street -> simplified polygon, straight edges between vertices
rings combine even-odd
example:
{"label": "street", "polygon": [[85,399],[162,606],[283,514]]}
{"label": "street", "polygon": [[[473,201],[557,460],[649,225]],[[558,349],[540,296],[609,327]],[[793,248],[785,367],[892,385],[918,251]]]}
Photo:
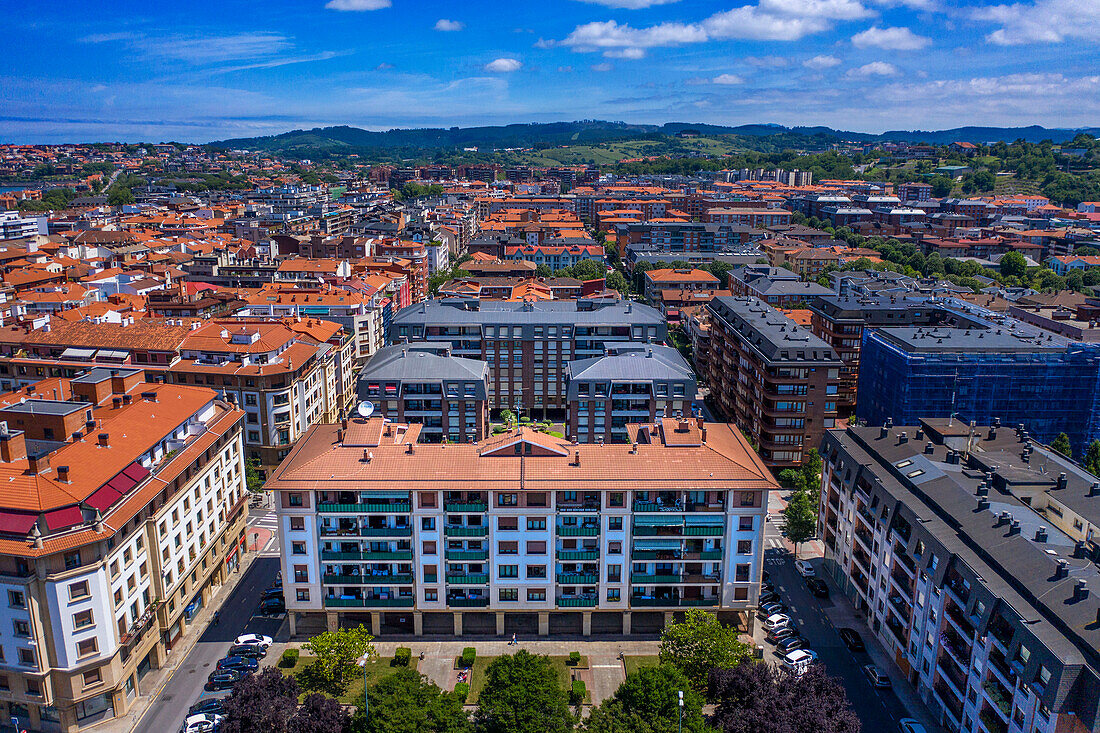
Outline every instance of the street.
{"label": "street", "polygon": [[[245,572],[245,576],[221,606],[218,623],[211,623],[162,689],[134,730],[140,733],[174,733],[181,728],[189,707],[201,698],[214,695],[223,697],[227,692],[205,692],[204,687],[208,675],[227,652],[234,639],[242,633],[260,633],[277,639],[276,634],[283,625],[284,616],[271,618],[253,617],[259,603],[261,593],[275,582],[279,567],[276,539],[274,535]],[[272,513],[263,511],[249,517],[249,530],[250,539],[254,527],[270,524],[273,518]],[[276,660],[267,658],[260,664],[274,664]]]}
{"label": "street", "polygon": [[[783,547],[780,531],[772,520],[765,527],[765,555],[764,566],[776,591],[781,597],[781,602],[788,606],[788,613],[830,674],[839,679],[865,730],[879,732],[898,730],[898,719],[911,716],[893,691],[873,688],[861,670],[862,666],[873,662],[868,653],[854,653],[848,650],[837,633],[836,617],[852,616],[851,610],[841,607],[848,602],[823,573],[817,575],[829,584],[830,599],[817,599],[809,591],[804,580],[795,569],[793,555]],[[853,623],[841,622],[840,626],[850,626],[859,632],[869,650],[878,643],[863,622],[853,619]],[[773,645],[763,642],[763,629],[757,629],[756,638],[765,647],[765,659],[778,662],[780,658]],[[889,673],[893,672],[880,663],[879,668]],[[811,563],[818,567],[819,561],[811,558]]]}

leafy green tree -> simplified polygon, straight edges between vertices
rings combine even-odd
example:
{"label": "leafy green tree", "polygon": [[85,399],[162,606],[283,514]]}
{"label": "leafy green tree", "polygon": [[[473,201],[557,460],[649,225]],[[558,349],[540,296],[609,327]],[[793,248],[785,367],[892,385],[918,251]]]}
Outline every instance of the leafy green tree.
{"label": "leafy green tree", "polygon": [[784,521],[783,535],[795,545],[795,555],[797,558],[799,545],[815,536],[817,525],[817,508],[812,495],[807,489],[793,494],[787,506],[783,511]]}
{"label": "leafy green tree", "polygon": [[615,270],[608,275],[606,279],[606,284],[608,288],[613,289],[622,293],[628,293],[630,288],[628,282],[621,272]]}
{"label": "leafy green tree", "polygon": [[113,188],[109,190],[107,203],[111,206],[122,206],[132,204],[136,201],[129,188],[119,187],[121,188]]}
{"label": "leafy green tree", "polygon": [[819,451],[815,448],[811,448],[806,454],[801,468],[801,472],[804,478],[805,486],[807,490],[816,495],[820,486],[823,463]]}
{"label": "leafy green tree", "polygon": [[806,480],[803,472],[795,469],[784,469],[778,473],[777,478],[781,486],[796,492],[806,490]]}
{"label": "leafy green tree", "polygon": [[474,721],[476,733],[567,733],[575,728],[575,718],[569,707],[567,692],[561,687],[558,676],[548,657],[521,650],[514,655],[497,657],[486,670],[486,684],[480,695]]}
{"label": "leafy green tree", "polygon": [[1027,271],[1027,265],[1024,255],[1016,251],[1011,251],[1004,254],[999,262],[1001,273],[1006,276],[1024,277]]}
{"label": "leafy green tree", "polygon": [[513,425],[516,421],[516,415],[512,410],[508,409],[503,409],[500,413],[500,420],[507,425]]}
{"label": "leafy green tree", "polygon": [[674,665],[688,678],[697,691],[705,689],[710,671],[716,668],[722,669],[736,666],[749,658],[750,652],[748,645],[740,641],[736,629],[722,624],[713,616],[700,609],[689,609],[685,614],[684,621],[667,625],[662,632],[659,655],[660,663]]}
{"label": "leafy green tree", "polygon": [[251,492],[259,492],[263,490],[264,479],[261,476],[259,468],[259,460],[254,458],[248,458],[246,462],[245,472],[246,484],[247,489]]}
{"label": "leafy green tree", "polygon": [[365,718],[361,706],[352,721],[349,733],[471,733],[472,725],[458,697],[451,693],[445,692],[414,669],[402,668],[393,674],[385,677],[368,690],[369,716]]}
{"label": "leafy green tree", "polygon": [[677,667],[669,664],[662,664],[655,667],[645,667],[627,676],[614,695],[592,710],[584,726],[585,733],[667,733],[678,729],[680,714],[678,692],[684,692],[683,723],[682,730],[691,733],[704,733],[707,729],[702,712],[703,697]]}
{"label": "leafy green tree", "polygon": [[363,656],[372,657],[376,655],[372,642],[373,638],[363,624],[354,627],[328,631],[312,638],[303,645],[303,650],[317,658],[303,673],[302,680],[308,689],[329,693],[336,696],[342,695],[348,682],[358,671],[357,661]]}
{"label": "leafy green tree", "polygon": [[577,279],[584,280],[591,280],[600,278],[604,276],[606,272],[606,267],[603,263],[588,259],[586,259],[579,262],[571,268],[572,276]]}
{"label": "leafy green tree", "polygon": [[1100,477],[1100,440],[1094,440],[1088,445],[1084,460],[1084,466],[1092,475]]}
{"label": "leafy green tree", "polygon": [[1072,448],[1068,437],[1066,433],[1062,432],[1054,439],[1050,445],[1050,448],[1054,451],[1068,458],[1072,458]]}
{"label": "leafy green tree", "polygon": [[553,271],[549,265],[544,264],[540,264],[536,266],[536,276],[542,278],[549,278],[553,276]]}
{"label": "leafy green tree", "polygon": [[930,178],[930,183],[932,187],[932,196],[939,198],[948,196],[951,192],[954,186],[954,182],[948,176],[938,175]]}

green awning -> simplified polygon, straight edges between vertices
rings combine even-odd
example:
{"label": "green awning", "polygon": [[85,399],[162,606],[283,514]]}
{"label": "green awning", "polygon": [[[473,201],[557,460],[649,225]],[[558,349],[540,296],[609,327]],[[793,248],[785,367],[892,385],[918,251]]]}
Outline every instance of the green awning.
{"label": "green awning", "polygon": [[395,491],[375,490],[361,491],[361,496],[366,499],[399,499],[408,500],[410,495],[408,491]]}
{"label": "green awning", "polygon": [[682,515],[639,515],[634,518],[634,526],[678,526],[683,525],[684,519]]}
{"label": "green awning", "polygon": [[681,546],[682,540],[674,538],[638,538],[633,541],[633,549],[642,550],[679,549]]}
{"label": "green awning", "polygon": [[707,525],[724,525],[726,517],[722,514],[700,514],[698,515],[686,515],[685,520],[686,524],[690,526]]}

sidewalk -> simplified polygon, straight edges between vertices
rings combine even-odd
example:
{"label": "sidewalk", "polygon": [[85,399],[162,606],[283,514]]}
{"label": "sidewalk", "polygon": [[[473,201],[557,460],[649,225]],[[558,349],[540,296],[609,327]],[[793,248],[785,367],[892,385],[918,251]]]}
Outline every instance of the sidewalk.
{"label": "sidewalk", "polygon": [[226,582],[212,593],[209,601],[193,618],[181,643],[167,653],[167,663],[159,669],[150,671],[140,683],[140,689],[148,692],[138,695],[126,714],[89,726],[87,730],[93,730],[97,733],[128,733],[132,731],[157,698],[178,667],[191,651],[209,625],[214,613],[246,574],[258,553],[250,551],[245,553],[237,570],[228,577]]}

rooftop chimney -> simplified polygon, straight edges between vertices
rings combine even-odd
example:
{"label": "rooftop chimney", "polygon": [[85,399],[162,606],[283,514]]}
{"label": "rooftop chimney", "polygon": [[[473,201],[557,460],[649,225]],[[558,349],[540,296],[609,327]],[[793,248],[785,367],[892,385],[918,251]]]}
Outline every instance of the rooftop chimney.
{"label": "rooftop chimney", "polygon": [[899,434],[898,443],[901,444],[905,444],[908,442],[908,438],[907,433],[903,431]]}
{"label": "rooftop chimney", "polygon": [[6,431],[5,426],[5,432],[0,435],[0,458],[3,462],[8,463],[20,460],[26,457],[26,449],[25,436],[22,431],[11,433]]}
{"label": "rooftop chimney", "polygon": [[56,470],[57,470],[58,479],[63,482],[68,483],[70,479],[69,478],[69,466],[58,466]]}
{"label": "rooftop chimney", "polygon": [[580,454],[578,449],[576,452],[575,450],[574,465],[579,467],[580,463]]}
{"label": "rooftop chimney", "polygon": [[1062,558],[1057,561],[1057,566],[1055,570],[1055,579],[1060,579],[1068,577],[1068,562]]}
{"label": "rooftop chimney", "polygon": [[45,453],[36,456],[32,455],[28,456],[29,472],[32,475],[37,475],[42,473],[46,473],[49,469],[49,453]]}
{"label": "rooftop chimney", "polygon": [[1021,530],[1020,521],[1013,519],[1010,524],[1009,533],[1011,535],[1019,534]]}
{"label": "rooftop chimney", "polygon": [[979,496],[977,502],[978,510],[981,511],[988,510],[990,503],[987,497]]}
{"label": "rooftop chimney", "polygon": [[98,445],[102,447],[109,447],[109,433],[99,433],[97,437],[98,437]]}
{"label": "rooftop chimney", "polygon": [[1089,593],[1087,582],[1083,579],[1078,579],[1075,583],[1073,591],[1073,601],[1083,601],[1088,597]]}
{"label": "rooftop chimney", "polygon": [[1035,542],[1045,543],[1048,537],[1047,532],[1047,528],[1044,526],[1040,526],[1035,533]]}
{"label": "rooftop chimney", "polygon": [[1094,482],[1090,487],[1088,494],[1089,497],[1094,497],[1100,494],[1100,482]]}
{"label": "rooftop chimney", "polygon": [[926,443],[924,451],[925,454],[932,454],[934,451],[934,444],[930,441]]}
{"label": "rooftop chimney", "polygon": [[1083,541],[1076,541],[1072,557],[1080,559],[1086,557],[1086,543]]}
{"label": "rooftop chimney", "polygon": [[1057,489],[1065,489],[1067,486],[1067,478],[1066,473],[1063,472],[1059,474],[1057,482]]}

